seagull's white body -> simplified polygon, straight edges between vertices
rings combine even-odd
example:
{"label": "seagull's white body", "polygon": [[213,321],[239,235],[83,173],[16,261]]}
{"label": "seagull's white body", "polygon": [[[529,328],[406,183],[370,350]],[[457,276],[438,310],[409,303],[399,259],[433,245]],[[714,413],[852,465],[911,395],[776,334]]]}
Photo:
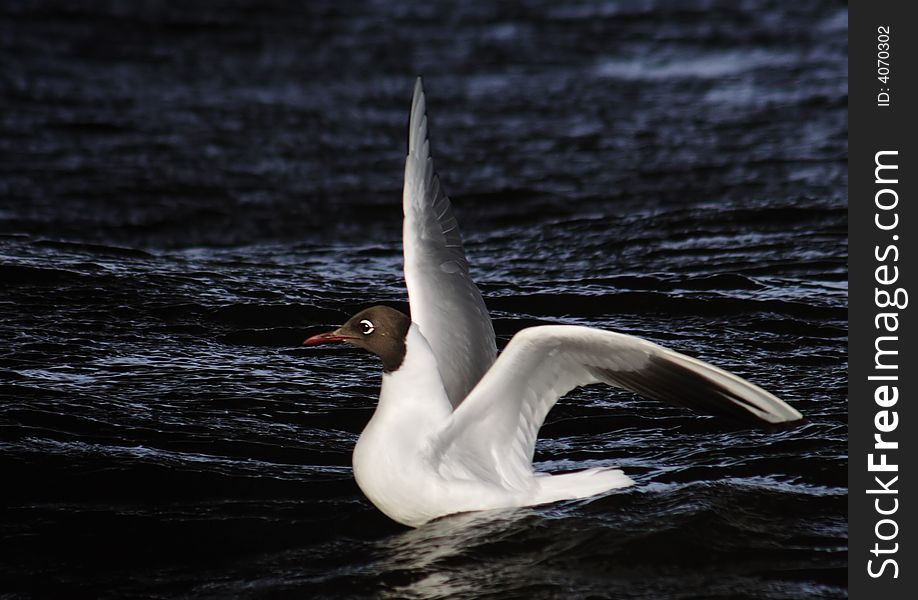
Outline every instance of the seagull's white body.
{"label": "seagull's white body", "polygon": [[[632,485],[632,481],[617,469],[592,469],[564,475],[534,474],[531,463],[532,443],[527,444],[525,430],[533,429],[534,423],[520,423],[512,438],[503,436],[503,432],[520,408],[517,402],[489,402],[490,394],[483,398],[492,421],[479,422],[475,403],[464,404],[454,411],[445,392],[433,351],[414,323],[408,332],[406,354],[402,366],[394,372],[384,374],[379,401],[374,415],[362,433],[353,453],[353,470],[360,489],[381,511],[394,520],[410,526],[418,526],[436,517],[461,512],[533,505],[564,499],[587,497],[610,489]],[[475,440],[466,438],[470,434],[489,439],[484,446],[470,447]],[[467,426],[477,424],[473,431],[463,431]]]}
{"label": "seagull's white body", "polygon": [[384,373],[378,407],[354,448],[353,467],[358,486],[381,511],[400,523],[415,527],[440,516],[461,512],[530,505],[589,496],[634,483],[619,470],[602,468],[559,475],[535,473],[532,465],[536,436],[549,410],[560,397],[577,386],[603,382],[652,398],[758,423],[780,423],[801,419],[800,413],[766,391],[730,373],[636,337],[584,327],[558,325],[527,328],[517,334],[497,359],[494,331],[479,290],[472,281],[449,200],[443,192],[430,157],[424,96],[420,80],[416,83],[411,115],[403,201],[405,273],[413,321],[406,336],[404,357],[397,369]]}

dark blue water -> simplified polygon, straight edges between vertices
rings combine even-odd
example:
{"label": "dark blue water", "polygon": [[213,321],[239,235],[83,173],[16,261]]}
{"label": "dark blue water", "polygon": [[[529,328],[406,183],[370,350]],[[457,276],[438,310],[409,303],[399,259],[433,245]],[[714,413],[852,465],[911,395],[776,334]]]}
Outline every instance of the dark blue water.
{"label": "dark blue water", "polygon": [[[0,10],[0,598],[320,598],[834,598],[846,596],[847,15],[844,3],[669,2],[477,4],[295,3],[229,1],[216,3],[4,2]],[[367,305],[384,302],[406,309],[400,254],[400,193],[411,89],[415,75],[425,75],[434,158],[462,226],[467,252],[503,345],[516,330],[537,323],[577,323],[637,334],[732,370],[782,397],[806,415],[806,425],[777,432],[744,429],[603,387],[579,390],[557,404],[542,431],[536,459],[541,470],[619,464],[638,484],[599,498],[482,516],[449,518],[412,531],[392,523],[362,497],[350,473],[350,451],[374,408],[381,369],[376,359],[352,349],[300,349],[299,342]]]}

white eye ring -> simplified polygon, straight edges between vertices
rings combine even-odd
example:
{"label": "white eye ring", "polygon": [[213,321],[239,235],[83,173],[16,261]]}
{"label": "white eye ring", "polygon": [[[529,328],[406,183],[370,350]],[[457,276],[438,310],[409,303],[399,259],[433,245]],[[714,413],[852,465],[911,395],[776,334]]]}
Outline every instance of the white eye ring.
{"label": "white eye ring", "polygon": [[361,331],[362,335],[368,335],[372,333],[375,329],[375,327],[371,321],[365,319],[360,321]]}

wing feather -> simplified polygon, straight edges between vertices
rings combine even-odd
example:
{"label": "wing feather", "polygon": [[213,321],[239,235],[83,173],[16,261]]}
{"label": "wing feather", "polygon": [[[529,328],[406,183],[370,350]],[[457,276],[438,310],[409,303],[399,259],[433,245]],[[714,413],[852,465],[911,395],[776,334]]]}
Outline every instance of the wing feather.
{"label": "wing feather", "polygon": [[404,270],[412,321],[416,323],[429,343],[436,358],[446,391],[452,405],[457,407],[494,362],[496,355],[495,335],[489,315],[480,292],[471,277],[458,226],[450,201],[443,190],[429,151],[425,97],[419,77],[415,86],[409,125],[409,152],[406,160],[403,205]]}
{"label": "wing feather", "polygon": [[457,477],[477,477],[496,484],[522,489],[532,485],[532,461],[537,433],[548,412],[560,397],[575,387],[601,382],[632,391],[646,397],[753,424],[773,424],[800,420],[800,413],[762,388],[714,366],[629,335],[576,326],[542,326],[525,329],[514,337],[493,366],[469,395],[434,441],[435,454],[439,456],[441,473]]}

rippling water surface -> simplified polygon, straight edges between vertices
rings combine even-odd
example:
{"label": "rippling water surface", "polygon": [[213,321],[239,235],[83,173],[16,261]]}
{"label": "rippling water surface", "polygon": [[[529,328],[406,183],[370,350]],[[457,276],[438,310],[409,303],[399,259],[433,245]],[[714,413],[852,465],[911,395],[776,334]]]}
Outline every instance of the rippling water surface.
{"label": "rippling water surface", "polygon": [[[846,596],[846,249],[847,19],[845,6],[831,2],[687,2],[558,3],[533,0],[518,6],[320,2],[301,5],[232,1],[214,4],[90,2],[75,6],[13,1],[0,7],[0,496],[0,597],[16,597],[773,598]],[[350,349],[303,349],[299,342],[369,304],[385,302],[407,310],[400,256],[400,191],[410,95],[415,74],[425,75],[434,156],[459,218],[470,259],[503,344],[520,328],[539,323],[577,323],[637,334],[732,370],[787,399],[809,419],[801,427],[777,432],[749,430],[598,386],[579,390],[557,404],[542,431],[536,458],[540,470],[619,464],[638,485],[597,498],[507,512],[453,517],[410,531],[387,520],[362,497],[350,474],[350,451],[374,408],[381,370],[375,358]]]}

